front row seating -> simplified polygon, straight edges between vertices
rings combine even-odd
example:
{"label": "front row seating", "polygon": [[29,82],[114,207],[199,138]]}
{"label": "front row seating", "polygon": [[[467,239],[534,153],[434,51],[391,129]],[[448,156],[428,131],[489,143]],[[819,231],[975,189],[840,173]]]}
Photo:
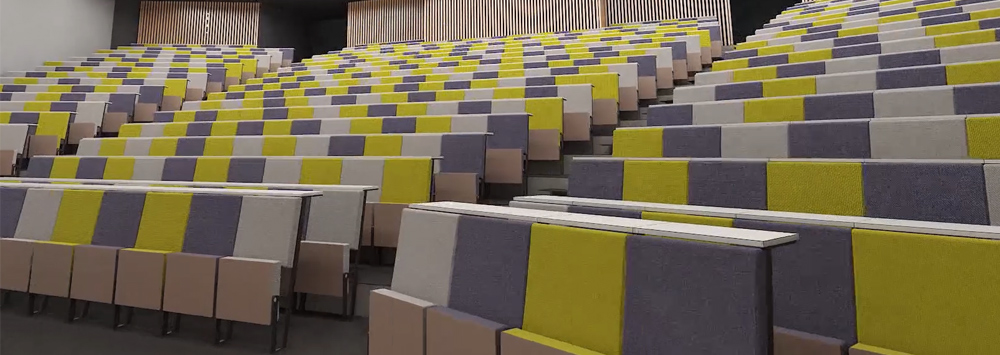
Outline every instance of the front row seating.
{"label": "front row seating", "polygon": [[[321,193],[314,191],[278,191],[49,184],[5,184],[0,188],[2,273],[0,289],[28,293],[30,313],[37,313],[35,296],[68,298],[74,301],[96,302],[115,305],[115,328],[128,325],[120,322],[121,311],[142,308],[173,314],[212,317],[217,321],[217,341],[226,341],[219,325],[242,322],[272,327],[271,350],[278,349],[277,326],[288,326],[288,314],[279,316],[281,302],[290,301],[289,292],[281,289],[282,267],[290,270],[292,290],[295,282],[297,252],[296,243],[304,237],[304,214],[309,213],[309,199]],[[78,317],[72,304],[68,316],[70,321]],[[127,219],[122,211],[142,211]],[[279,347],[287,345],[286,337]]]}

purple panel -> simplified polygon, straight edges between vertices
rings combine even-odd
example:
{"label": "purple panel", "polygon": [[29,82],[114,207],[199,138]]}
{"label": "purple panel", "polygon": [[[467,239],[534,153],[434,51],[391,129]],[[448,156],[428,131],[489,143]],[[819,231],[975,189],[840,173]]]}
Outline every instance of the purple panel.
{"label": "purple panel", "polygon": [[789,125],[788,134],[789,158],[871,158],[870,147],[869,120],[843,120],[838,121],[794,122]]}
{"label": "purple panel", "polygon": [[458,104],[458,114],[485,114],[492,113],[492,101],[459,101]]}
{"label": "purple panel", "polygon": [[[774,325],[838,339],[850,344],[857,343],[852,256],[852,237],[850,228],[833,227],[792,223],[782,223],[735,219],[732,227],[736,228],[791,233],[800,235],[797,242],[772,249],[772,289]],[[816,319],[825,320],[819,323]]]}
{"label": "purple panel", "polygon": [[915,12],[915,8],[911,7],[906,7],[908,8],[904,8],[884,11],[885,12],[880,12],[880,17],[897,15]]}
{"label": "purple panel", "polygon": [[801,42],[805,42],[826,39],[837,38],[838,34],[834,30],[829,32],[824,32],[807,34],[801,36]]}
{"label": "purple panel", "polygon": [[575,159],[571,162],[568,186],[568,196],[577,197],[594,198],[618,200],[622,199],[623,188],[624,162],[620,160],[587,160]]}
{"label": "purple panel", "polygon": [[554,55],[549,55],[545,57],[545,60],[549,61],[560,60],[567,60],[571,59],[569,54],[556,54]]}
{"label": "purple panel", "polygon": [[298,119],[292,121],[290,132],[291,135],[314,135],[320,133],[321,122],[320,120],[304,119]]}
{"label": "purple panel", "polygon": [[807,34],[815,34],[821,32],[825,32],[838,30],[842,28],[842,24],[831,24],[833,25],[829,25],[813,27],[807,29]]}
{"label": "purple panel", "polygon": [[436,101],[436,92],[432,91],[422,91],[418,92],[412,92],[408,93],[407,102],[431,102]]}
{"label": "purple panel", "polygon": [[758,82],[751,82],[728,84],[724,84],[716,86],[715,91],[716,100],[729,100],[740,99],[759,98],[763,97],[763,88],[761,82],[757,81]]}
{"label": "purple panel", "polygon": [[330,141],[328,149],[328,156],[364,156],[365,136],[356,136],[336,135],[330,137]]}
{"label": "purple panel", "polygon": [[834,46],[836,47],[856,45],[861,44],[868,43],[872,43],[879,42],[878,34],[865,34],[861,35],[839,38],[834,40]]}
{"label": "purple panel", "polygon": [[702,157],[706,158],[715,157],[721,157],[721,126],[685,126],[683,127],[671,127],[663,129],[663,140],[662,157]]}
{"label": "purple panel", "polygon": [[73,102],[52,102],[50,106],[50,112],[76,112],[78,107],[77,103]]}
{"label": "purple panel", "polygon": [[263,103],[262,104],[263,108],[269,108],[286,107],[286,99],[282,97],[279,98],[268,98],[262,99]]}
{"label": "purple panel", "polygon": [[[645,56],[631,56],[626,59],[630,63],[636,63],[638,67],[638,75],[641,77],[654,77],[657,75],[656,64],[656,57],[652,55]],[[598,63],[593,65],[600,64]]]}
{"label": "purple panel", "polygon": [[583,206],[568,206],[567,212],[574,213],[597,215],[606,216],[637,219],[641,219],[642,211],[636,211],[607,208],[603,208]]}
{"label": "purple panel", "polygon": [[331,105],[352,105],[357,103],[357,95],[337,95],[335,96],[331,96],[330,99]]}
{"label": "purple panel", "polygon": [[876,76],[877,87],[879,90],[890,89],[947,85],[947,75],[945,66],[932,66],[928,67],[902,68],[898,69],[877,71]]}
{"label": "purple panel", "polygon": [[[195,114],[194,121],[198,122],[203,121],[214,121],[217,119],[218,111],[196,111]],[[173,117],[171,112],[171,119],[167,122],[173,121]]]}
{"label": "purple panel", "polygon": [[327,88],[306,88],[304,91],[304,96],[325,96],[327,92]]}
{"label": "purple panel", "polygon": [[956,14],[945,16],[929,18],[921,20],[921,26],[925,27],[930,26],[944,24],[958,22],[971,20],[971,15],[966,13],[962,13],[960,14]]}
{"label": "purple panel", "polygon": [[415,133],[416,129],[416,117],[385,117],[382,122],[382,133]]}
{"label": "purple panel", "polygon": [[375,104],[368,106],[368,117],[376,117],[397,116],[397,104]]}
{"label": "purple panel", "polygon": [[992,18],[990,19],[986,19],[979,21],[979,25],[980,29],[1000,28],[1000,18]]}
{"label": "purple panel", "polygon": [[203,136],[210,136],[213,123],[209,122],[193,122],[187,124],[186,131],[185,135],[190,137]]}
{"label": "purple panel", "polygon": [[804,104],[804,116],[806,120],[822,120],[839,119],[870,118],[874,118],[874,106],[873,93],[869,92],[865,93],[835,94],[806,96]]}
{"label": "purple panel", "polygon": [[[65,93],[60,95],[60,101],[86,101],[87,95],[84,93]],[[118,111],[113,111],[109,110],[109,112],[127,112],[125,111],[120,111],[122,105],[120,101],[116,101]],[[109,95],[109,100],[113,97]],[[134,96],[132,96],[133,100],[134,103]],[[111,103],[108,104],[111,106]]]}
{"label": "purple panel", "polygon": [[348,88],[348,94],[356,95],[359,94],[367,94],[371,93],[371,87],[369,86],[351,86],[349,87]]}
{"label": "purple panel", "polygon": [[955,86],[954,91],[954,106],[957,114],[975,114],[1000,113],[1000,84],[980,84],[974,85]]}
{"label": "purple panel", "polygon": [[471,88],[471,81],[448,81],[444,83],[444,90],[462,90]]}
{"label": "purple panel", "polygon": [[881,47],[880,43],[873,43],[867,44],[843,47],[836,47],[832,49],[832,54],[833,58],[839,58],[869,55],[881,54]]}
{"label": "purple panel", "polygon": [[916,66],[941,64],[940,50],[935,49],[930,50],[880,55],[878,58],[880,69],[887,69]]}
{"label": "purple panel", "polygon": [[197,162],[197,158],[185,157],[167,157],[164,162],[162,177],[162,181],[193,181],[194,174]]}
{"label": "purple panel", "polygon": [[256,136],[263,135],[264,123],[263,121],[239,121],[237,126],[237,130],[236,135],[241,136]]}
{"label": "purple panel", "polygon": [[524,301],[527,279],[528,258],[531,229],[531,223],[519,221],[469,216],[460,216],[458,224],[449,300],[449,307],[514,327],[521,327],[523,319]]}
{"label": "purple panel", "polygon": [[690,104],[671,104],[669,105],[657,105],[649,106],[647,113],[647,126],[661,126],[684,125],[689,125],[693,124],[693,106]]}
{"label": "purple panel", "polygon": [[155,112],[153,121],[156,122],[172,122],[173,120],[174,113],[172,112]]}
{"label": "purple panel", "polygon": [[442,173],[477,173],[481,178],[485,171],[485,160],[486,136],[474,134],[450,134],[442,136],[441,144],[441,151],[443,158],[440,164]]}
{"label": "purple panel", "polygon": [[419,84],[417,83],[401,83],[399,84],[395,84],[393,88],[394,93],[395,92],[406,92],[419,91]]}
{"label": "purple panel", "polygon": [[772,326],[769,318],[771,310],[767,289],[768,251],[761,249],[648,236],[629,235],[626,240],[625,282],[623,312],[622,354],[735,354],[758,355],[769,354]]}
{"label": "purple panel", "polygon": [[266,120],[277,119],[288,119],[288,108],[278,107],[280,108],[267,108],[263,110],[262,119]]}
{"label": "purple panel", "polygon": [[16,188],[0,187],[0,238],[10,238],[14,237],[21,213],[27,190],[26,188]]}
{"label": "purple panel", "polygon": [[92,85],[77,85],[79,86],[74,86],[71,88],[71,92],[78,93],[90,93],[95,92],[96,87]]}
{"label": "purple panel", "polygon": [[738,50],[724,53],[722,58],[727,60],[730,59],[736,59],[743,58],[754,57],[758,55],[758,49],[747,49],[745,50]]}
{"label": "purple panel", "polygon": [[178,139],[175,156],[200,156],[204,155],[204,151],[206,138],[202,137],[183,137]]}
{"label": "purple panel", "polygon": [[556,81],[555,77],[549,76],[544,77],[529,77],[525,78],[526,86],[539,86],[552,85],[556,85]]}
{"label": "purple panel", "polygon": [[863,9],[851,10],[847,12],[847,16],[852,16],[871,13],[877,13],[879,9],[873,8],[867,8]]}
{"label": "purple panel", "polygon": [[503,114],[499,115],[490,115],[487,119],[487,131],[494,134],[487,138],[487,148],[492,149],[518,149],[527,150],[528,140],[528,125],[529,115],[525,114]]}
{"label": "purple panel", "polygon": [[191,200],[189,217],[187,222],[182,251],[186,253],[192,253],[204,255],[229,256],[233,254],[237,230],[239,222],[243,196],[224,195],[194,194]]}
{"label": "purple panel", "polygon": [[554,86],[540,86],[536,87],[525,87],[525,98],[530,98],[553,97],[559,97],[558,91],[558,87]]}
{"label": "purple panel", "polygon": [[521,64],[524,69],[533,69],[544,68],[548,68],[548,63],[546,62],[526,62]]}
{"label": "purple panel", "polygon": [[231,158],[228,173],[228,182],[249,183],[261,183],[263,179],[266,158],[235,157]]}
{"label": "purple panel", "polygon": [[695,160],[688,163],[689,174],[688,203],[692,205],[755,209],[767,209],[767,192],[766,163],[762,160],[758,162],[750,161],[713,161]]}
{"label": "purple panel", "polygon": [[49,178],[54,161],[54,157],[48,156],[37,156],[31,158],[27,168],[23,173],[23,177],[34,178]]}
{"label": "purple panel", "polygon": [[426,76],[424,75],[417,75],[413,76],[406,76],[402,78],[402,82],[405,83],[412,83],[425,82],[426,80]]}
{"label": "purple panel", "polygon": [[961,7],[951,7],[947,8],[939,9],[918,13],[918,17],[922,19],[927,18],[940,16],[960,13],[964,11]]}
{"label": "purple panel", "polygon": [[777,54],[779,55],[774,55],[758,57],[754,57],[749,59],[749,67],[771,66],[773,65],[788,64],[788,58],[787,54]]}
{"label": "purple panel", "polygon": [[[598,65],[602,64],[600,60],[601,59],[592,58],[588,59],[581,59],[573,60],[573,66],[581,66]],[[630,57],[628,59],[630,63],[634,57]],[[655,64],[655,58],[654,60],[654,66]],[[655,73],[655,66],[654,71]],[[642,65],[639,66],[642,67]]]}
{"label": "purple panel", "polygon": [[128,248],[134,247],[143,212],[146,192],[106,191],[103,196],[91,244],[95,245]]}
{"label": "purple panel", "polygon": [[103,179],[107,158],[105,157],[81,157],[75,177],[78,179]]}
{"label": "purple panel", "polygon": [[473,75],[473,79],[494,79],[499,77],[498,72],[493,71],[491,72],[474,72]]}
{"label": "purple panel", "polygon": [[892,163],[881,163],[865,162],[863,166],[865,206],[866,216],[870,217],[971,224],[988,225],[989,219],[986,201],[985,178],[982,164]]}

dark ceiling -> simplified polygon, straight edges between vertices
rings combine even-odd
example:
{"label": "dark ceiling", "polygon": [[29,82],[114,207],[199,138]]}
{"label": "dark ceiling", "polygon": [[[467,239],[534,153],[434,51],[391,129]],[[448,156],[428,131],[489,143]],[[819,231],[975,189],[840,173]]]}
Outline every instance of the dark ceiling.
{"label": "dark ceiling", "polygon": [[262,3],[270,6],[279,7],[295,11],[300,12],[302,16],[314,18],[346,18],[347,10],[347,3],[355,0],[258,0]]}

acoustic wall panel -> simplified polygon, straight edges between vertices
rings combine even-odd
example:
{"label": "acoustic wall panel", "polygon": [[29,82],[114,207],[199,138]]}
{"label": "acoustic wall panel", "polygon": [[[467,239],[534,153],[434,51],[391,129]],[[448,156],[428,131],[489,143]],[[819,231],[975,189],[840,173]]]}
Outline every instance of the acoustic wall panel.
{"label": "acoustic wall panel", "polygon": [[732,14],[729,0],[602,0],[607,2],[608,25],[612,25],[669,19],[701,17],[715,17],[719,19],[722,31],[724,45],[733,45]]}
{"label": "acoustic wall panel", "polygon": [[209,44],[240,45],[257,45],[260,8],[259,2],[237,1],[142,1],[140,5],[139,27],[137,42],[142,43]]}
{"label": "acoustic wall panel", "polygon": [[372,0],[352,2],[348,4],[348,23],[347,46],[353,46],[374,43],[384,43],[420,40],[424,39],[424,0]]}
{"label": "acoustic wall panel", "polygon": [[503,36],[534,33],[568,31],[601,27],[602,1],[596,0],[425,0],[425,20],[426,40],[431,41]]}

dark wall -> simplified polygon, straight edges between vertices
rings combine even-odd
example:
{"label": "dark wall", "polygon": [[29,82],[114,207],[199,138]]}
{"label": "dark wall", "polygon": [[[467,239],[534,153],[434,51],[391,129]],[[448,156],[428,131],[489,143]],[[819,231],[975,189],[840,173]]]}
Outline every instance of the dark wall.
{"label": "dark wall", "polygon": [[319,20],[312,23],[308,29],[310,42],[312,46],[313,54],[323,54],[346,47],[347,39],[347,22],[346,18],[331,18],[333,19]]}
{"label": "dark wall", "polygon": [[140,8],[140,0],[116,0],[115,3],[111,42],[111,48],[115,48],[119,46],[126,46],[136,42],[138,35],[138,31]]}
{"label": "dark wall", "polygon": [[311,46],[306,36],[306,29],[307,21],[303,21],[298,10],[286,7],[274,2],[267,1],[261,3],[261,12],[259,26],[258,47],[272,47],[295,48],[295,61],[299,61],[303,58],[309,56],[312,51]]}
{"label": "dark wall", "polygon": [[732,13],[733,28],[734,40],[736,43],[743,42],[747,36],[754,34],[754,31],[760,28],[782,11],[799,2],[798,0],[730,0],[730,5]]}

